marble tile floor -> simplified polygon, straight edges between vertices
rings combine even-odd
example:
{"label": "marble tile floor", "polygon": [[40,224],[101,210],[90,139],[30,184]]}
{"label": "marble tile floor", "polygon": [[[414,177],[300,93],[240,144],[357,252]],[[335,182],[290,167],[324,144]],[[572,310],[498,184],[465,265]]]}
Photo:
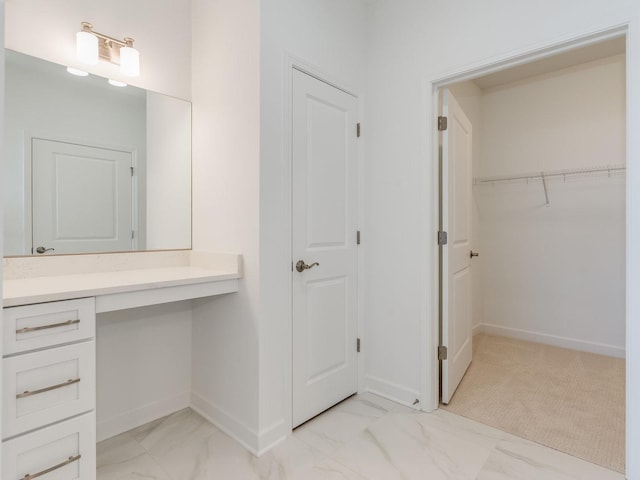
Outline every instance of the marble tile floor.
{"label": "marble tile floor", "polygon": [[624,480],[623,475],[442,410],[431,413],[421,413],[374,395],[368,393],[352,397],[296,429],[292,435],[260,458],[256,458],[236,442],[189,408],[107,440],[98,444],[97,480],[131,480],[138,479],[161,480],[321,480],[411,480],[415,479],[444,480],[574,480]]}

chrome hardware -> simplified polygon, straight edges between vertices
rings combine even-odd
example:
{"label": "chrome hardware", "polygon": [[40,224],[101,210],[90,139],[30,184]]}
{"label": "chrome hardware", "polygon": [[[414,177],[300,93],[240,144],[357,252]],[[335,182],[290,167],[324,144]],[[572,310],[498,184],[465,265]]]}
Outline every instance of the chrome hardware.
{"label": "chrome hardware", "polygon": [[317,261],[309,265],[308,265],[303,261],[305,260],[299,260],[296,264],[296,269],[298,272],[302,272],[305,270],[307,270],[320,265]]}
{"label": "chrome hardware", "polygon": [[68,457],[68,459],[60,463],[40,472],[33,474],[27,474],[19,480],[31,480],[45,475],[49,473],[59,469],[65,466],[77,461],[81,459],[81,454],[76,455]]}
{"label": "chrome hardware", "polygon": [[52,248],[46,248],[42,246],[40,246],[36,248],[36,252],[39,254],[43,254],[49,251],[53,251],[56,249]]}
{"label": "chrome hardware", "polygon": [[75,384],[80,383],[80,378],[75,379],[71,379],[66,382],[52,386],[43,388],[38,390],[30,391],[26,391],[22,393],[16,395],[16,399],[20,399],[47,392]]}
{"label": "chrome hardware", "polygon": [[477,252],[470,251],[470,258],[477,257],[479,256],[479,253]]}
{"label": "chrome hardware", "polygon": [[21,334],[54,328],[58,328],[72,325],[80,323],[79,319],[74,320],[70,320],[65,322],[59,323],[40,326],[34,327],[27,327],[16,330],[16,334]]}

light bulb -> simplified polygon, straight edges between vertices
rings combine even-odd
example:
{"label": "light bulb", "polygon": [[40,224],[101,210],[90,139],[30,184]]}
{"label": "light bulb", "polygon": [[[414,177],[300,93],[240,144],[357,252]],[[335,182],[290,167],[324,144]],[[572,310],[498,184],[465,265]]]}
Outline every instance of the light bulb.
{"label": "light bulb", "polygon": [[68,74],[69,73],[77,76],[84,77],[85,77],[89,75],[88,72],[70,67],[67,67]]}
{"label": "light bulb", "polygon": [[120,58],[121,74],[128,76],[139,76],[139,54],[138,50],[132,47],[127,46],[120,48]]}
{"label": "light bulb", "polygon": [[121,87],[126,87],[127,85],[126,83],[116,80],[112,79],[108,79],[108,83],[112,85],[112,86]]}
{"label": "light bulb", "polygon": [[76,33],[76,50],[77,60],[85,64],[94,65],[98,63],[98,38],[92,33],[84,31],[81,31]]}

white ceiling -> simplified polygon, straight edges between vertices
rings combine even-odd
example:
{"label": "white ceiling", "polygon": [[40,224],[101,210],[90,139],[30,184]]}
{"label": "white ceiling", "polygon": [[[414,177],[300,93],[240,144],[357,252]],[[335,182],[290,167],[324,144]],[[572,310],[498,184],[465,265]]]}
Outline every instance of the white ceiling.
{"label": "white ceiling", "polygon": [[531,77],[536,76],[580,64],[601,59],[625,52],[625,36],[612,39],[584,47],[575,49],[549,57],[504,70],[474,79],[473,81],[480,89],[485,89],[511,83]]}

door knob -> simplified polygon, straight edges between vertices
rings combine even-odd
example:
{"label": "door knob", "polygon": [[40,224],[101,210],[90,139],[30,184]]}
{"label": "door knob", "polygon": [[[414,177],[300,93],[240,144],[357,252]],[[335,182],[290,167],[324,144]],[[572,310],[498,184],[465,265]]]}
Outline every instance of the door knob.
{"label": "door knob", "polygon": [[477,257],[479,256],[479,253],[477,252],[470,251],[470,258]]}
{"label": "door knob", "polygon": [[305,270],[307,270],[319,265],[318,261],[311,264],[312,265],[308,265],[303,261],[305,260],[299,260],[296,264],[296,269],[298,272],[302,272]]}
{"label": "door knob", "polygon": [[56,249],[52,248],[46,248],[42,246],[40,246],[36,248],[36,252],[39,254],[43,254],[49,251],[53,251]]}

